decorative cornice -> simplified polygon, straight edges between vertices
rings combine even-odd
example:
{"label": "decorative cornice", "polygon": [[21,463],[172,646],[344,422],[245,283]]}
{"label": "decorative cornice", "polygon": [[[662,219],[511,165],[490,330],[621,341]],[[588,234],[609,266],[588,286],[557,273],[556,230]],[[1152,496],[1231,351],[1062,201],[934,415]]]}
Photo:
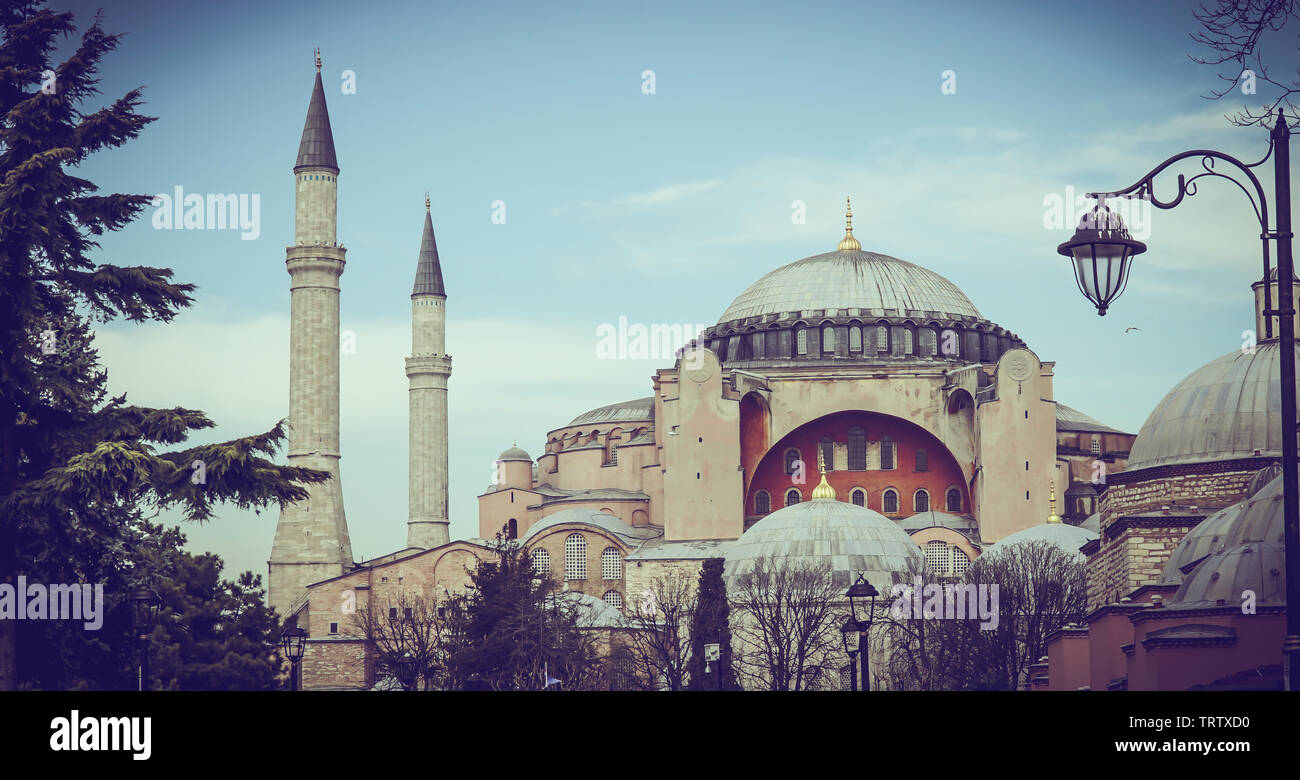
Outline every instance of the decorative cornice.
{"label": "decorative cornice", "polygon": [[1278,460],[1278,456],[1261,455],[1252,457],[1181,464],[1168,464],[1135,469],[1131,468],[1125,471],[1107,475],[1107,481],[1111,484],[1123,485],[1168,477],[1207,474],[1224,474],[1238,472],[1247,472],[1252,473]]}

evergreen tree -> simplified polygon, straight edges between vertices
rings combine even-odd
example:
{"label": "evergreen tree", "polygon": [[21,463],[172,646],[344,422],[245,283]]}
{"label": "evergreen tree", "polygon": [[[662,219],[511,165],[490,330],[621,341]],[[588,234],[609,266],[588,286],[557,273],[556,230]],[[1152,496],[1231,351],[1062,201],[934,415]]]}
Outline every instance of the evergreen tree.
{"label": "evergreen tree", "polygon": [[[731,648],[731,637],[729,625],[729,609],[725,582],[723,578],[724,560],[720,558],[712,558],[705,561],[700,572],[696,607],[691,626],[691,656],[688,664],[689,690],[736,690]],[[710,662],[711,672],[705,673],[704,644],[716,643],[720,645],[720,659],[716,662]]]}
{"label": "evergreen tree", "polygon": [[[168,322],[192,302],[193,285],[174,282],[170,268],[103,264],[90,260],[98,236],[124,227],[152,200],[148,195],[100,194],[97,185],[72,173],[92,154],[126,144],[154,119],[138,113],[142,90],[134,89],[101,109],[86,105],[96,97],[100,60],[119,45],[120,35],[105,33],[99,17],[81,36],[78,48],[60,64],[50,59],[58,40],[76,32],[71,13],[55,13],[30,0],[0,0],[0,269],[0,583],[25,573],[33,581],[88,582],[102,569],[124,564],[142,511],[180,506],[188,520],[207,520],[218,502],[249,508],[304,499],[307,485],[328,479],[327,472],[278,466],[270,460],[285,437],[282,423],[262,434],[221,443],[177,449],[192,432],[215,426],[201,411],[183,408],[157,409],[128,405],[125,396],[106,398],[105,376],[93,347],[92,323],[121,317],[133,322]],[[0,690],[16,685],[16,621],[0,620]]]}

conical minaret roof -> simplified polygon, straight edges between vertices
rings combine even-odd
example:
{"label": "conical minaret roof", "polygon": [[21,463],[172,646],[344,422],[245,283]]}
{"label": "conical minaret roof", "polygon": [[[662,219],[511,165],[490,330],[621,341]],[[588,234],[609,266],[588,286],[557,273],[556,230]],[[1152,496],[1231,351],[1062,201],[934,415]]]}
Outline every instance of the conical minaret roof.
{"label": "conical minaret roof", "polygon": [[308,110],[295,166],[295,173],[305,167],[318,166],[339,170],[320,70],[321,66],[319,54],[317,52],[315,82]]}
{"label": "conical minaret roof", "polygon": [[428,294],[446,295],[430,213],[430,201],[426,195],[426,215],[414,286],[412,296]]}

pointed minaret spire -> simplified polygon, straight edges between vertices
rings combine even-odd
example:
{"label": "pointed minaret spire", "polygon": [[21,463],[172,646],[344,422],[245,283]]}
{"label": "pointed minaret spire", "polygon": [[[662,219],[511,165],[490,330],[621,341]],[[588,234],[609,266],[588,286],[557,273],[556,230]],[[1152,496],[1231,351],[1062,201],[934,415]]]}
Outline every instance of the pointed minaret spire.
{"label": "pointed minaret spire", "polygon": [[339,170],[321,75],[321,62],[319,49],[316,49],[316,73],[314,86],[301,139],[294,172],[299,173],[303,168],[318,167],[331,169],[337,174]]}
{"label": "pointed minaret spire", "polygon": [[426,192],[426,215],[414,286],[412,295],[446,295],[431,218],[431,201]]}
{"label": "pointed minaret spire", "polygon": [[853,236],[851,201],[846,196],[846,232],[845,236],[840,242],[838,246],[839,251],[861,251],[861,243]]}

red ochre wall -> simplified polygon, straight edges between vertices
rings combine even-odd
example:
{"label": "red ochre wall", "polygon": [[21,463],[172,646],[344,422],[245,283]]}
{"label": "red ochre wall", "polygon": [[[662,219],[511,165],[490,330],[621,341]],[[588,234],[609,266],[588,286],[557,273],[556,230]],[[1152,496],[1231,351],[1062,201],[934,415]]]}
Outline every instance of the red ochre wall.
{"label": "red ochre wall", "polygon": [[[785,492],[792,487],[799,488],[803,501],[810,500],[812,491],[820,479],[817,472],[817,445],[828,434],[837,445],[846,445],[849,428],[857,424],[865,429],[868,451],[886,435],[895,442],[895,470],[886,471],[870,468],[866,471],[847,471],[847,458],[837,455],[836,470],[827,472],[827,481],[835,490],[838,501],[850,502],[853,487],[862,487],[868,491],[866,507],[883,513],[881,502],[884,489],[892,487],[899,492],[899,513],[890,516],[901,519],[913,514],[913,493],[922,487],[930,492],[930,509],[941,512],[946,511],[946,490],[956,486],[962,493],[962,514],[971,514],[970,495],[956,461],[938,439],[921,428],[898,418],[867,412],[841,412],[809,422],[792,432],[768,450],[751,476],[746,493],[745,515],[754,516],[754,496],[764,488],[772,495],[771,511],[785,507]],[[784,474],[784,452],[791,447],[799,448],[805,464],[805,484],[794,484],[791,475]],[[927,450],[928,472],[916,472],[915,452],[919,447]],[[742,463],[752,463],[760,454],[742,449]],[[742,437],[742,448],[748,445],[747,437]],[[868,466],[873,464],[869,455]]]}

